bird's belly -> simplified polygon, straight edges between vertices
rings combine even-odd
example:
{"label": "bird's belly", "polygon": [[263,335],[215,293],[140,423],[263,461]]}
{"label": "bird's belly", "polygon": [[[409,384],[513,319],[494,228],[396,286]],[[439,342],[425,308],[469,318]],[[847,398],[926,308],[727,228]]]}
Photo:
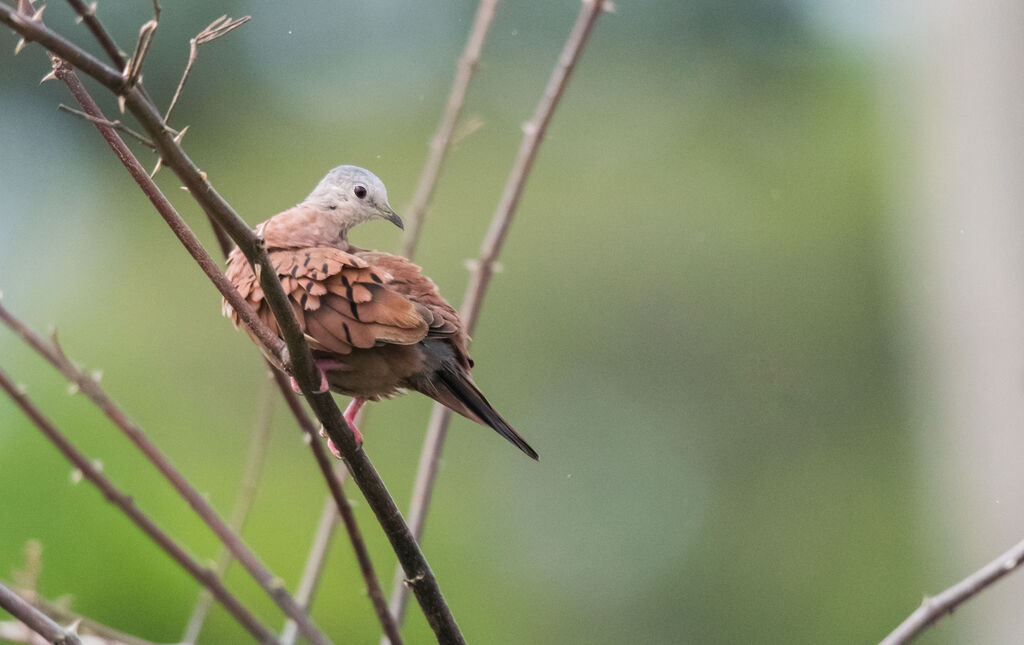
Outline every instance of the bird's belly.
{"label": "bird's belly", "polygon": [[416,345],[385,345],[368,349],[353,349],[348,355],[331,355],[330,359],[344,363],[344,367],[327,371],[326,374],[331,390],[348,396],[358,397],[373,401],[394,396],[407,385],[407,379],[422,369],[424,360],[422,348]]}

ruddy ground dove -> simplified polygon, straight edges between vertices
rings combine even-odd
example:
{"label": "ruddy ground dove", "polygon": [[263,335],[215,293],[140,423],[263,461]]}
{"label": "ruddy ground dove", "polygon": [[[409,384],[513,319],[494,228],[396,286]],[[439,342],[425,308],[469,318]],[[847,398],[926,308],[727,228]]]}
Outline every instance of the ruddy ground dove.
{"label": "ruddy ground dove", "polygon": [[[343,416],[361,443],[362,436],[355,424],[355,415],[364,403],[392,397],[407,389],[418,391],[472,420],[492,428],[535,460],[539,455],[498,414],[475,385],[470,374],[473,363],[467,352],[468,337],[456,311],[441,297],[434,282],[422,274],[419,266],[400,256],[355,247],[348,242],[348,232],[359,223],[382,218],[402,228],[402,221],[389,205],[385,186],[374,174],[360,167],[345,165],[332,169],[302,203],[273,217],[256,227],[313,353],[321,380],[321,391],[329,390],[353,397]],[[236,247],[228,257],[226,275],[266,324],[280,332],[247,259]],[[239,326],[241,321],[226,301],[222,310]]]}

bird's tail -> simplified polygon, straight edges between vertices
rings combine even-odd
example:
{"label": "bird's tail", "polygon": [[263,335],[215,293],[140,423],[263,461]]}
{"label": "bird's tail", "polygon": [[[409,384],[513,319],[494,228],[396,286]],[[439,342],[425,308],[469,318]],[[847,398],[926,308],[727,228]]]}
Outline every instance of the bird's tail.
{"label": "bird's tail", "polygon": [[432,397],[453,410],[472,420],[492,428],[534,460],[538,460],[538,454],[500,415],[491,405],[471,380],[459,370],[445,365],[436,371],[440,386],[435,389]]}

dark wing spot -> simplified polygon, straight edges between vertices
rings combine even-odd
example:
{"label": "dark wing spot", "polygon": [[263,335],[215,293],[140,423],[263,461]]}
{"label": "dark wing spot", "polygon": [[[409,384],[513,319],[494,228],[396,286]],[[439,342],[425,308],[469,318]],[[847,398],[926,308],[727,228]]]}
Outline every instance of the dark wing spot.
{"label": "dark wing spot", "polygon": [[345,334],[346,340],[349,344],[354,346],[352,342],[350,331],[347,323],[343,322],[343,329]]}
{"label": "dark wing spot", "polygon": [[321,268],[321,271],[325,274],[327,274],[329,269],[327,261],[326,263],[325,261]]}
{"label": "dark wing spot", "polygon": [[375,273],[371,272],[370,276],[373,281],[379,284],[382,284],[382,281],[380,277]]}
{"label": "dark wing spot", "polygon": [[303,265],[304,267],[308,267],[308,265],[311,259],[310,253],[306,253],[305,255],[305,259]]}
{"label": "dark wing spot", "polygon": [[343,272],[341,275],[342,284],[345,286],[350,288],[350,282],[347,276]]}
{"label": "dark wing spot", "polygon": [[290,273],[291,277],[296,277],[298,270],[298,265],[293,265],[291,270]]}
{"label": "dark wing spot", "polygon": [[308,298],[308,294],[307,293],[303,293],[300,299],[300,306],[304,309],[305,309]]}
{"label": "dark wing spot", "polygon": [[353,290],[352,285],[346,282],[347,291],[346,291],[349,304],[352,315],[355,320],[360,320],[357,311],[357,307],[354,301]]}

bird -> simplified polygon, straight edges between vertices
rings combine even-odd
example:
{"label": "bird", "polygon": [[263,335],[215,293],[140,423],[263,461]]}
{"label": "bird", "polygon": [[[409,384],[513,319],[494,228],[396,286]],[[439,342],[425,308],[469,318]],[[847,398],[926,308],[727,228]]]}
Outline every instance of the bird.
{"label": "bird", "polygon": [[[404,229],[402,220],[389,205],[385,184],[370,171],[354,165],[342,165],[330,170],[303,201],[259,224],[254,231],[263,240],[271,264],[280,279],[300,327],[312,351],[320,382],[319,392],[332,391],[352,398],[343,415],[360,446],[363,438],[354,417],[366,402],[391,398],[410,389],[425,395],[464,417],[491,428],[536,461],[539,455],[497,412],[474,383],[471,373],[474,364],[467,351],[469,337],[455,309],[442,297],[435,283],[416,264],[401,256],[356,247],[347,240],[350,230],[360,223],[382,219]],[[225,275],[266,324],[280,336],[280,331],[249,261],[236,246],[228,256]],[[221,310],[239,328],[242,320],[225,299]],[[327,443],[335,457],[341,456],[331,440]],[[244,327],[254,342],[259,343],[248,327]],[[299,392],[293,377],[292,388]]]}

